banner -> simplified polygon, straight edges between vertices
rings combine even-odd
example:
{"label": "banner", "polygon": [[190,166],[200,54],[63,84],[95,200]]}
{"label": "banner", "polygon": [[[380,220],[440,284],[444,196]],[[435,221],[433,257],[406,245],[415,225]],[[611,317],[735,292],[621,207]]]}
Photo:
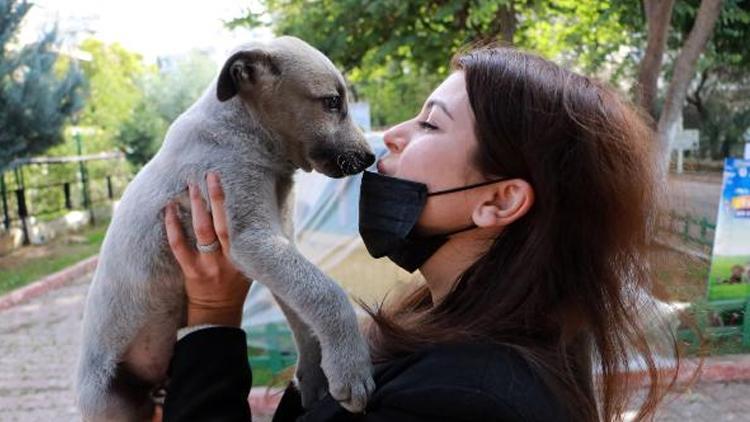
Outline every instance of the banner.
{"label": "banner", "polygon": [[712,258],[708,284],[708,300],[741,299],[750,297],[750,160],[744,160],[736,158],[729,158],[725,161],[721,200],[719,205]]}

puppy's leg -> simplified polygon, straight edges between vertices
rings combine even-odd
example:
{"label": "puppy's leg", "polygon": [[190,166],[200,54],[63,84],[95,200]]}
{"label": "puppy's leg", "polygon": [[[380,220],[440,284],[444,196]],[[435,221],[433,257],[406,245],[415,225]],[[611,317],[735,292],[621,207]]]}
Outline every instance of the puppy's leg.
{"label": "puppy's leg", "polygon": [[134,303],[135,298],[131,296],[121,296],[114,292],[121,289],[127,280],[113,276],[106,268],[106,256],[97,271],[89,291],[83,325],[84,330],[78,366],[76,385],[77,401],[84,421],[129,421],[144,420],[149,417],[153,409],[148,396],[148,384],[135,374],[130,367],[122,362],[122,358],[138,331],[138,327],[145,323],[142,307]]}
{"label": "puppy's leg", "polygon": [[[247,276],[261,281],[307,323],[320,341],[322,357],[320,365],[328,380],[331,395],[350,411],[358,412],[364,409],[369,394],[374,390],[369,353],[358,327],[355,313],[344,291],[304,257],[294,247],[277,229],[273,229],[271,219],[254,217],[246,228],[233,236],[231,255],[234,262]],[[274,216],[269,211],[266,216]]]}
{"label": "puppy's leg", "polygon": [[298,388],[301,394],[303,407],[308,408],[315,402],[322,399],[328,390],[328,384],[325,375],[320,367],[321,363],[321,353],[320,346],[312,331],[286,303],[279,296],[273,295],[282,310],[288,322],[293,334],[298,353],[295,375]]}
{"label": "puppy's leg", "polygon": [[[320,345],[311,329],[301,319],[278,295],[274,295],[275,299],[285,316],[292,331],[297,349],[298,355],[295,373],[298,388],[301,394],[303,407],[308,408],[315,402],[323,398],[328,390],[328,382],[321,368],[321,354]],[[281,227],[284,234],[291,244],[295,245],[295,236],[293,215],[294,209],[294,193],[292,180],[288,179],[277,182],[277,198],[286,198],[280,205],[280,219],[282,223]]]}
{"label": "puppy's leg", "polygon": [[84,332],[78,367],[78,378],[76,384],[78,402],[84,421],[133,421],[150,420],[153,413],[152,389],[164,380],[175,340],[175,333],[183,317],[182,304],[182,290],[177,280],[162,279],[148,284],[141,279],[133,278],[134,274],[119,266],[119,260],[110,260],[106,251],[102,257],[89,293],[84,318]]}

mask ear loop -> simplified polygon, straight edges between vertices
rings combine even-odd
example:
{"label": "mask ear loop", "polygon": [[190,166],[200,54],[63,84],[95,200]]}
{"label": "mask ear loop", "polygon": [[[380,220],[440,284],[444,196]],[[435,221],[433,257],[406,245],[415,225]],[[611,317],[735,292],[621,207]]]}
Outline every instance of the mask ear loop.
{"label": "mask ear loop", "polygon": [[509,177],[504,177],[495,179],[474,184],[461,187],[454,188],[433,192],[428,193],[427,196],[435,196],[453,193],[476,188],[508,180],[511,178]]}
{"label": "mask ear loop", "polygon": [[[453,193],[471,189],[488,185],[511,179],[510,177],[504,177],[495,179],[465,186],[461,187],[444,190],[430,193],[427,194],[427,196],[435,196]],[[449,237],[456,234],[474,229],[478,227],[476,224],[472,223],[472,224],[463,228],[452,231],[441,235],[444,236]]]}

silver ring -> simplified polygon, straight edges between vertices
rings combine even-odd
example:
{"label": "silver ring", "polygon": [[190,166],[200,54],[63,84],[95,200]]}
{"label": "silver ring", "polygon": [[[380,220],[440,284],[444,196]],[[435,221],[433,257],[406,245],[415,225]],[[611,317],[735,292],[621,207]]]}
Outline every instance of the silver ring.
{"label": "silver ring", "polygon": [[204,245],[200,244],[196,244],[196,246],[199,252],[204,253],[211,253],[217,251],[219,248],[219,244],[218,240],[216,240],[212,242],[212,243]]}

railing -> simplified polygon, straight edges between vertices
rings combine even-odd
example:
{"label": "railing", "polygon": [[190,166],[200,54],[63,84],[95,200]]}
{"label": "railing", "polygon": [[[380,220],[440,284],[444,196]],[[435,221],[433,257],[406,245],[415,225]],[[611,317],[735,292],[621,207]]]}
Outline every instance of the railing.
{"label": "railing", "polygon": [[671,211],[660,216],[659,221],[659,230],[668,232],[668,233],[679,236],[683,241],[702,247],[712,249],[716,226],[705,218],[697,218],[688,214],[681,214]]}
{"label": "railing", "polygon": [[[125,168],[124,156],[120,153],[107,153],[85,156],[59,157],[38,157],[13,161],[0,176],[0,206],[2,210],[2,225],[6,231],[15,225],[22,229],[24,245],[30,243],[28,221],[30,217],[54,218],[72,210],[79,209],[89,211],[92,224],[94,220],[93,209],[95,205],[117,199],[121,195],[130,179],[130,174]],[[95,163],[100,164],[99,168],[89,169]]]}
{"label": "railing", "polygon": [[256,329],[251,329],[248,335],[248,340],[261,343],[265,345],[262,349],[254,348],[255,353],[249,353],[249,357],[250,364],[253,369],[263,368],[267,370],[272,374],[276,374],[296,363],[296,354],[291,332],[286,324],[270,323]]}

